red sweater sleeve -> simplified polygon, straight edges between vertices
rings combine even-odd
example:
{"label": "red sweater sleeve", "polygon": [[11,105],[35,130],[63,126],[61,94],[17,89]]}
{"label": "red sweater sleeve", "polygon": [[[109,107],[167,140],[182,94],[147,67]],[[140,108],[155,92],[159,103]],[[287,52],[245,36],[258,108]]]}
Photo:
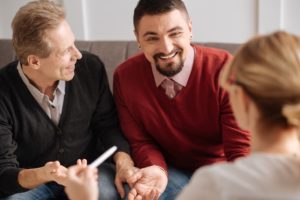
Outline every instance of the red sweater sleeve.
{"label": "red sweater sleeve", "polygon": [[123,88],[119,81],[119,77],[117,72],[115,72],[114,77],[113,88],[113,92],[115,100],[119,115],[121,126],[125,136],[129,142],[132,151],[132,155],[135,162],[136,166],[141,167],[145,167],[153,165],[157,165],[161,167],[167,171],[167,165],[161,151],[155,141],[149,135],[145,133],[147,131],[143,127],[143,125],[135,121],[133,115],[129,110],[124,102],[123,94],[127,92],[123,92],[122,90],[127,88]]}

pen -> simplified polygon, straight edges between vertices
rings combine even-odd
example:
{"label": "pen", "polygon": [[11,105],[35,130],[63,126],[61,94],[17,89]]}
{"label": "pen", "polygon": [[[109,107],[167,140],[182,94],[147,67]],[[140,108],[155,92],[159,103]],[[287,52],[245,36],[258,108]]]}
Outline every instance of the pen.
{"label": "pen", "polygon": [[107,150],[102,154],[95,160],[90,164],[88,166],[92,168],[96,168],[97,167],[101,164],[114,153],[117,149],[117,147],[115,146],[113,146]]}

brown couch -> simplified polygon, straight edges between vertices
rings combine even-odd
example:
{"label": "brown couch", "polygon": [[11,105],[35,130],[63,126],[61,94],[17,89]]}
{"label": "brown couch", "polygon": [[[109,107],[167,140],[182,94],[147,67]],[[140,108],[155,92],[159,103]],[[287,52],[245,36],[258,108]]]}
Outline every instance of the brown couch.
{"label": "brown couch", "polygon": [[[81,50],[85,50],[95,54],[99,56],[104,63],[105,64],[109,80],[110,86],[112,86],[112,76],[116,66],[125,60],[129,57],[139,52],[136,42],[132,41],[77,41],[76,43],[77,47]],[[15,60],[16,58],[12,45],[10,40],[0,39],[0,68],[4,66],[10,62]],[[239,44],[221,43],[201,43],[202,45],[207,46],[225,49],[231,53],[234,53],[239,46]]]}

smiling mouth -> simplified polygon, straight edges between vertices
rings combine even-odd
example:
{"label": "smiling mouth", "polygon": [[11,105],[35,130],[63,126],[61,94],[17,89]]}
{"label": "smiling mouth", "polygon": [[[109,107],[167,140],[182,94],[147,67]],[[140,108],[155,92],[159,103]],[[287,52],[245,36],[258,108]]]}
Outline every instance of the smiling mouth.
{"label": "smiling mouth", "polygon": [[170,59],[176,56],[178,52],[176,52],[178,51],[174,52],[168,55],[160,55],[158,56],[159,58],[164,60],[169,59]]}
{"label": "smiling mouth", "polygon": [[162,60],[166,60],[171,59],[173,58],[181,52],[181,50],[179,49],[175,49],[168,54],[160,53],[156,53],[158,54],[154,55],[154,60],[158,61],[158,59]]}

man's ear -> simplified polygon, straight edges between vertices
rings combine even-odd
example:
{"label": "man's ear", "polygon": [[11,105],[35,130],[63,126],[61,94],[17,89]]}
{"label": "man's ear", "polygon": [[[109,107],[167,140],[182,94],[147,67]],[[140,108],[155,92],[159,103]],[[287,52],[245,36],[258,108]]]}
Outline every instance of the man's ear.
{"label": "man's ear", "polygon": [[34,69],[38,69],[40,66],[40,60],[38,56],[34,55],[29,55],[27,58],[28,66],[32,67]]}
{"label": "man's ear", "polygon": [[135,28],[134,32],[136,40],[138,44],[138,48],[142,48],[141,47],[139,39],[137,30]]}
{"label": "man's ear", "polygon": [[189,30],[191,33],[192,35],[192,20],[190,18],[188,24]]}

